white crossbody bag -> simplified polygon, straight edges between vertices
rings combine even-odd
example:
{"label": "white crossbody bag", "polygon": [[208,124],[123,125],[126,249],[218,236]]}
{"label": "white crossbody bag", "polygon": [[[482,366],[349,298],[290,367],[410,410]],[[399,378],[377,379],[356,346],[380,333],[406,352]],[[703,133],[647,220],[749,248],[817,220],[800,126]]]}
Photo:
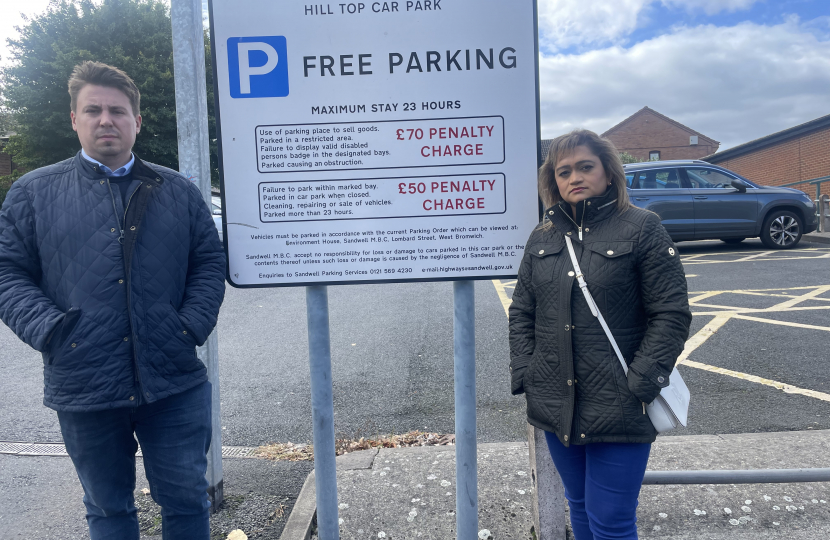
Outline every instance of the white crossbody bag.
{"label": "white crossbody bag", "polygon": [[[687,425],[688,410],[690,399],[690,393],[678,370],[674,368],[669,379],[669,385],[664,387],[652,403],[646,406],[647,413],[657,432],[662,433],[676,428],[678,424]],[[565,235],[566,243],[579,285],[593,315],[597,318],[609,340],[616,354],[627,377],[629,368],[608,326],[598,308],[587,286],[577,260],[571,239]]]}

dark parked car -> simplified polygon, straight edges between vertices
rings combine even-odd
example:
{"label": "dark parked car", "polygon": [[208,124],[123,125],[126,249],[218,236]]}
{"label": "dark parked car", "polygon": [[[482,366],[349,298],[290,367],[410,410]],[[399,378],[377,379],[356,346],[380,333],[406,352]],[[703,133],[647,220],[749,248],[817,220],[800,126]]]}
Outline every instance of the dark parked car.
{"label": "dark parked car", "polygon": [[631,202],[637,206],[656,212],[674,241],[718,239],[728,243],[737,243],[749,237],[760,237],[765,246],[774,249],[785,249],[794,247],[805,233],[813,232],[817,226],[815,204],[804,192],[790,188],[759,186],[729,170],[698,160],[661,161],[627,164],[625,169]]}

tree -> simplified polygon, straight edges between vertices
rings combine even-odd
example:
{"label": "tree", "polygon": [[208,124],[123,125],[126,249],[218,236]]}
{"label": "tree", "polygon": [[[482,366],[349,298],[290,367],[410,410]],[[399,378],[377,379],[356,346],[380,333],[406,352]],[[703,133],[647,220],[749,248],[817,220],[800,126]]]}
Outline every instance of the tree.
{"label": "tree", "polygon": [[176,166],[176,139],[171,27],[166,5],[156,0],[105,0],[98,6],[87,0],[53,0],[45,13],[29,21],[20,30],[20,38],[9,40],[13,65],[4,70],[4,90],[7,106],[15,113],[19,133],[10,140],[9,149],[17,163],[28,169],[59,161],[74,154],[80,146],[68,120],[69,100],[66,84],[73,67],[86,60],[97,60],[120,67],[132,76],[141,91],[144,126],[135,144],[136,154],[165,166]]}
{"label": "tree", "polygon": [[619,155],[621,159],[623,164],[634,163],[642,162],[641,161],[641,160],[627,152],[620,152]]}
{"label": "tree", "polygon": [[104,0],[97,4],[89,0],[52,0],[45,13],[26,21],[17,39],[9,39],[12,64],[2,72],[4,102],[14,116],[17,134],[11,137],[6,149],[18,165],[29,170],[65,159],[75,154],[81,147],[69,121],[70,100],[67,90],[67,81],[75,65],[87,60],[96,60],[119,67],[133,78],[141,93],[141,110],[143,125],[134,147],[135,153],[144,159],[177,169],[177,143],[171,24],[167,5],[158,0]]}
{"label": "tree", "polygon": [[10,111],[0,109],[0,137],[3,137],[13,131],[13,117]]}

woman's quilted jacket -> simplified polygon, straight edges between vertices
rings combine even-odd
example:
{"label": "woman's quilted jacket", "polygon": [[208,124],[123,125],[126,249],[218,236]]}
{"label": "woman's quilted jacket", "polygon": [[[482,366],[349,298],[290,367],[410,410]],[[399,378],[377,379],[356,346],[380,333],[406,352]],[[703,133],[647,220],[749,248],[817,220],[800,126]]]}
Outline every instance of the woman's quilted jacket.
{"label": "woman's quilted jacket", "polygon": [[[687,338],[691,320],[684,271],[674,244],[656,214],[635,207],[619,212],[613,192],[580,202],[574,220],[563,203],[546,210],[545,220],[532,233],[526,246],[509,312],[512,394],[526,393],[528,422],[537,427],[554,433],[564,445],[597,442],[652,443],[657,436],[643,405],[652,401],[669,382],[669,376]],[[592,315],[578,286],[564,238],[570,236],[588,287],[611,330],[630,369],[627,377],[597,319]]]}

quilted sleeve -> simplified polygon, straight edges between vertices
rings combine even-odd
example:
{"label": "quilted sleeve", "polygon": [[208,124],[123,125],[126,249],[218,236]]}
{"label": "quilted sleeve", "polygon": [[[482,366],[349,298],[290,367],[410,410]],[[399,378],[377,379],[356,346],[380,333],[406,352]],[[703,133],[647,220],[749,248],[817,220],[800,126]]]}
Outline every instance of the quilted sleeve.
{"label": "quilted sleeve", "polygon": [[629,367],[628,386],[632,393],[644,403],[651,403],[669,382],[669,376],[688,337],[692,316],[689,308],[686,278],[678,253],[670,237],[656,214],[650,214],[645,221],[639,236],[638,261],[642,299],[648,322],[647,331]]}
{"label": "quilted sleeve", "polygon": [[198,189],[192,184],[188,186],[189,208],[191,219],[190,231],[191,241],[186,282],[182,305],[179,311],[179,316],[186,328],[191,331],[198,345],[204,344],[217,322],[218,314],[225,294],[225,254],[211,215]]}
{"label": "quilted sleeve", "polygon": [[535,314],[536,302],[535,293],[532,286],[532,262],[526,248],[519,270],[516,284],[509,309],[509,329],[511,388],[511,393],[515,396],[524,392],[524,377],[535,349]]}
{"label": "quilted sleeve", "polygon": [[46,349],[51,333],[65,316],[43,292],[38,285],[41,278],[41,271],[36,240],[35,220],[30,202],[22,182],[18,181],[13,184],[8,192],[0,213],[0,319],[22,340],[35,349],[42,352]]}

